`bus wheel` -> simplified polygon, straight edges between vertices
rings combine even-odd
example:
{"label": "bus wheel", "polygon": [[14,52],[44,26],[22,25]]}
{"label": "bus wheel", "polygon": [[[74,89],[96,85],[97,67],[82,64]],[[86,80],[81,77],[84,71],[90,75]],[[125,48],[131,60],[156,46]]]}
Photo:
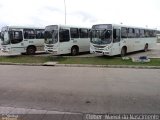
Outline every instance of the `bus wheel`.
{"label": "bus wheel", "polygon": [[148,44],[145,44],[144,51],[145,52],[149,51],[148,50]]}
{"label": "bus wheel", "polygon": [[71,50],[71,55],[73,56],[78,55],[79,52],[78,47],[72,47]]}
{"label": "bus wheel", "polygon": [[35,54],[36,48],[33,46],[29,46],[27,49],[27,53],[28,55],[32,55]]}
{"label": "bus wheel", "polygon": [[124,46],[121,50],[121,57],[124,57],[126,54],[126,48]]}

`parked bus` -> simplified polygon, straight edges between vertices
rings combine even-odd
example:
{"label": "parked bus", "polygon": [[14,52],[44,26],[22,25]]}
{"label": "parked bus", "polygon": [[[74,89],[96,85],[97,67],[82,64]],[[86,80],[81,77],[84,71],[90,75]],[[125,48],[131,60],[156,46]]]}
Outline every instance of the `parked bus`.
{"label": "parked bus", "polygon": [[1,31],[0,33],[0,51],[1,49]]}
{"label": "parked bus", "polygon": [[125,56],[126,54],[127,53],[135,51],[143,50],[146,51],[151,48],[153,48],[156,44],[156,30],[152,29],[144,28],[132,27],[120,25],[110,24],[96,24],[98,25],[93,25],[91,31],[91,38],[90,49],[90,53],[101,54],[111,56],[118,55]]}
{"label": "parked bus", "polygon": [[20,53],[35,54],[36,51],[44,51],[44,28],[27,27],[10,26],[5,26],[7,27],[3,27],[1,31],[1,37],[2,41],[1,46],[2,44],[2,50],[3,52],[14,53]]}
{"label": "parked bus", "polygon": [[160,43],[160,30],[157,30],[157,43]]}
{"label": "parked bus", "polygon": [[88,28],[80,27],[76,27],[65,25],[48,25],[50,26],[46,26],[45,31],[45,51],[53,54],[54,55],[67,54],[71,53],[71,55],[78,55],[80,51],[81,52],[84,52],[89,51],[90,41],[89,35],[90,29]]}
{"label": "parked bus", "polygon": [[160,34],[157,34],[157,43],[160,43]]}

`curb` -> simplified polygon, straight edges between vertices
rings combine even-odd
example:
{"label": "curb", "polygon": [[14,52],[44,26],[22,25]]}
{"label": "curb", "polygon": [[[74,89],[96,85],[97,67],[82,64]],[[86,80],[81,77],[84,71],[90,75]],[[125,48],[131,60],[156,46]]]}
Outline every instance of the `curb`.
{"label": "curb", "polygon": [[0,65],[16,65],[29,66],[44,66],[44,64],[42,63],[18,63],[4,62],[0,62]]}
{"label": "curb", "polygon": [[83,64],[57,64],[54,66],[65,67],[92,67],[107,68],[127,68],[142,69],[160,69],[160,66],[140,66],[126,65],[97,65]]}
{"label": "curb", "polygon": [[57,62],[53,62],[52,64],[52,62],[46,63],[16,63],[4,62],[0,62],[0,65],[14,65],[29,66],[48,66],[63,67],[92,67],[107,68],[127,68],[142,69],[160,69],[160,66],[140,66],[126,65],[98,65],[84,64],[57,64]]}

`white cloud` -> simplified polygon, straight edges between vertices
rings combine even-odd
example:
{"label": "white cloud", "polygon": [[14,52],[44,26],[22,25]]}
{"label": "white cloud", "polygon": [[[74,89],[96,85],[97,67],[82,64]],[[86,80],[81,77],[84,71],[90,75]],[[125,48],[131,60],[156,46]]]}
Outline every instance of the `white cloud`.
{"label": "white cloud", "polygon": [[[135,26],[141,26],[158,27],[160,22],[160,13],[159,15],[160,7],[159,9],[160,1],[158,0],[91,0],[65,0],[66,1],[67,13],[67,24],[85,26],[91,26],[92,24],[101,23],[116,23],[118,24],[122,22],[124,24]],[[40,26],[44,26],[52,24],[64,24],[64,0],[4,0],[0,0],[0,27],[4,25],[19,25]]]}

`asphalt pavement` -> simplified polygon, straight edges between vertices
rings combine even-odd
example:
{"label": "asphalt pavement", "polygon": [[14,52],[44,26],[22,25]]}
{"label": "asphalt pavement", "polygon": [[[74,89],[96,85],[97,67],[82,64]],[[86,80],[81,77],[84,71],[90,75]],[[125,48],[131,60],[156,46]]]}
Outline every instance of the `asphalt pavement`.
{"label": "asphalt pavement", "polygon": [[160,70],[158,69],[140,69],[102,68],[78,67],[55,67],[33,66],[20,66],[0,65],[0,84],[0,107],[10,107],[31,109],[51,111],[67,112],[76,113],[160,113],[160,80],[159,76]]}

